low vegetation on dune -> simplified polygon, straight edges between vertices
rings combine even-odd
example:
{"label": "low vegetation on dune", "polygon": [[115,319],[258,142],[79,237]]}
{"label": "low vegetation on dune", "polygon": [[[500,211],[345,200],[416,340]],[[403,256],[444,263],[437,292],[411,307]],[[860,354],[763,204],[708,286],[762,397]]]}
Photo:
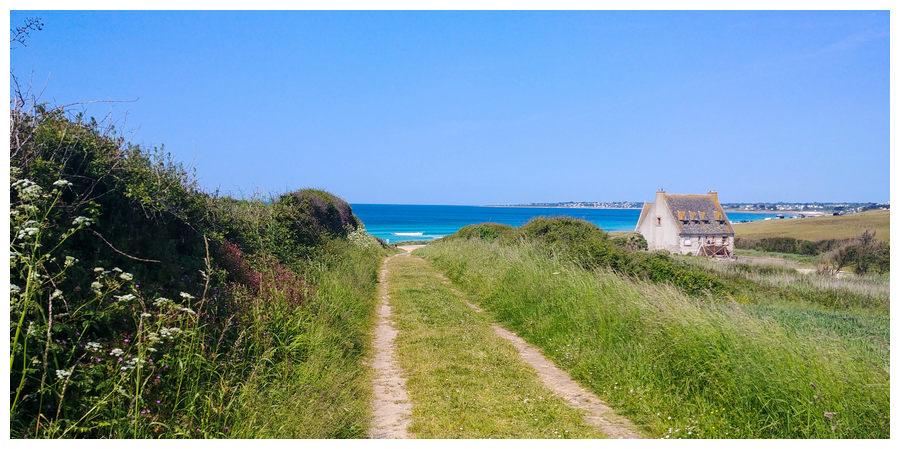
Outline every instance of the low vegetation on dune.
{"label": "low vegetation on dune", "polygon": [[107,437],[361,437],[368,426],[368,374],[362,362],[367,352],[367,332],[371,325],[378,264],[388,250],[376,239],[368,235],[346,202],[324,191],[307,189],[273,198],[234,199],[200,191],[191,172],[164,152],[127,143],[113,128],[83,116],[19,100],[11,110],[10,163],[10,324],[10,436],[14,438]]}
{"label": "low vegetation on dune", "polygon": [[[858,278],[843,286],[819,277],[801,278],[798,272],[781,267],[721,265],[703,259],[649,254],[617,247],[597,229],[570,219],[539,219],[520,228],[505,229],[497,238],[482,238],[475,225],[468,231],[417,250],[502,324],[532,343],[582,383],[653,434],[666,438],[890,438],[889,295],[881,278]],[[702,279],[701,288],[678,282],[680,278]]]}

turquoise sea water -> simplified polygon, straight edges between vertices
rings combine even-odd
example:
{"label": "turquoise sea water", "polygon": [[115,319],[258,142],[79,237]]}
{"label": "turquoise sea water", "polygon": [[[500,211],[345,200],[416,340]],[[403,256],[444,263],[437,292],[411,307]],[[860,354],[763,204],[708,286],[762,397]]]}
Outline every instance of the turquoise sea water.
{"label": "turquoise sea water", "polygon": [[[358,204],[351,204],[354,213],[365,225],[368,233],[391,242],[431,240],[452,234],[467,225],[488,222],[500,223],[518,227],[535,217],[567,216],[592,222],[605,231],[633,231],[640,214],[640,209],[538,208],[469,206]],[[728,218],[733,221],[754,221],[776,216],[772,214],[728,213]]]}

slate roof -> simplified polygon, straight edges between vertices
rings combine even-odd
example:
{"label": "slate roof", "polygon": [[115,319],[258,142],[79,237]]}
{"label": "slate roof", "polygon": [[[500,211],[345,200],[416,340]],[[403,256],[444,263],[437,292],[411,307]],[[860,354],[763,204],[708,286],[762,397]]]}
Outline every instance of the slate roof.
{"label": "slate roof", "polygon": [[[679,227],[680,234],[695,234],[718,235],[734,233],[732,226],[720,204],[710,194],[700,195],[665,194],[666,204]],[[717,211],[719,214],[717,221],[716,217]]]}

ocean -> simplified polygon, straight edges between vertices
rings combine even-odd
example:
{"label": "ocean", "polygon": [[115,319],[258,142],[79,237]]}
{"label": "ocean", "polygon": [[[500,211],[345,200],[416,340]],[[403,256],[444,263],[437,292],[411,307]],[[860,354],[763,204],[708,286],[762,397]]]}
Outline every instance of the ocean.
{"label": "ocean", "polygon": [[[466,225],[488,222],[500,223],[518,227],[535,217],[567,216],[592,222],[605,231],[634,231],[641,209],[606,209],[464,206],[363,204],[351,204],[354,214],[364,223],[368,233],[390,242],[409,241],[426,241],[453,234]],[[731,222],[763,220],[776,214],[746,213],[727,213]]]}

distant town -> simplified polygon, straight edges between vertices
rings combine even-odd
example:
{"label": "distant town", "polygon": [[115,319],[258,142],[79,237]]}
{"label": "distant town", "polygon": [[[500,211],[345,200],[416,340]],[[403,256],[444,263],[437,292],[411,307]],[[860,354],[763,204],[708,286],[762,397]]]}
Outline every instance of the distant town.
{"label": "distant town", "polygon": [[[779,202],[775,203],[720,203],[724,209],[734,211],[759,212],[813,212],[847,214],[869,210],[890,209],[890,203],[854,203],[850,202],[838,203],[790,203]],[[593,208],[616,209],[637,209],[642,208],[644,202],[624,201],[602,202],[580,201],[582,202],[560,202],[496,205],[490,205],[496,207],[532,207],[555,208]]]}

